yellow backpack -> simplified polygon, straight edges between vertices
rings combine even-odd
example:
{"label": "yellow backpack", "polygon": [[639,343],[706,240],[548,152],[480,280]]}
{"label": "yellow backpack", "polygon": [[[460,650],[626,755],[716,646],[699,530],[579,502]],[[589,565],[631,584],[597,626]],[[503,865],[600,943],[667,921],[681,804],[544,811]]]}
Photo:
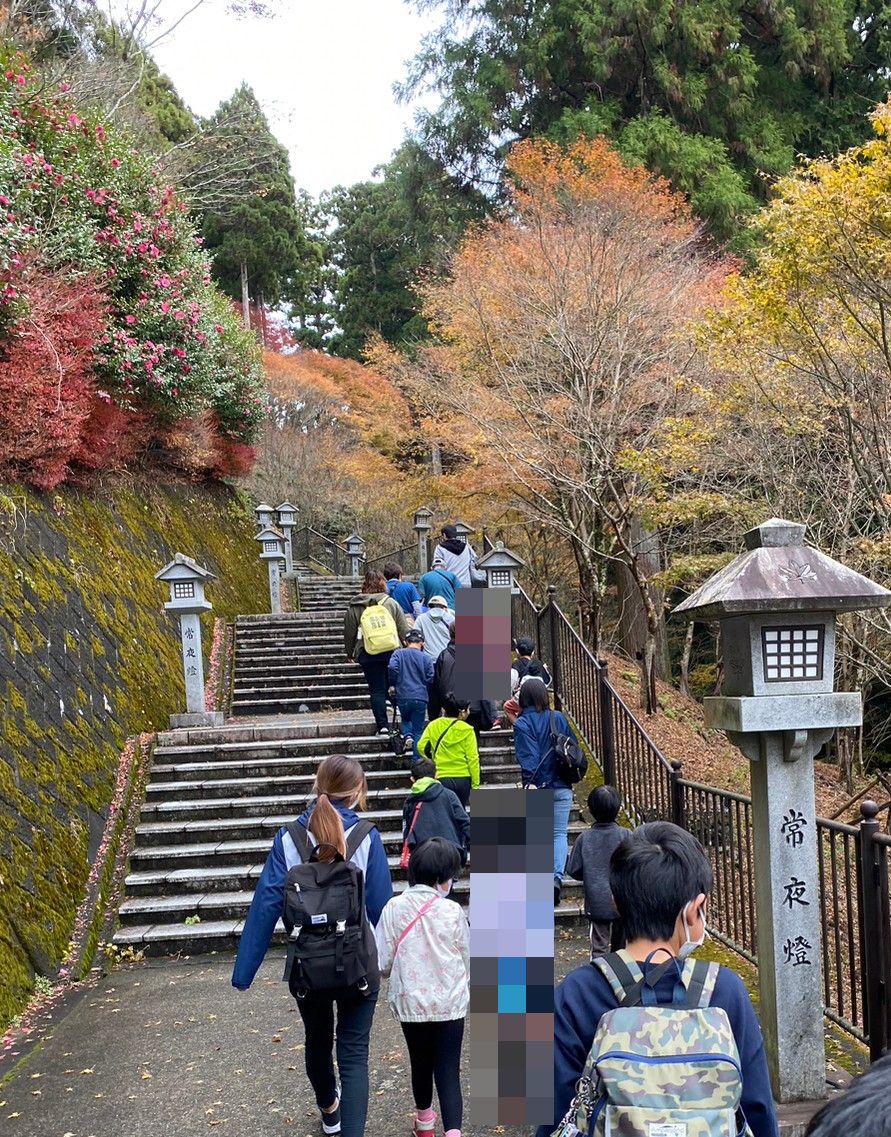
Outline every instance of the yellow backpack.
{"label": "yellow backpack", "polygon": [[398,649],[400,645],[399,635],[395,619],[385,606],[380,601],[373,601],[364,608],[359,621],[360,634],[365,652],[370,655],[380,654]]}

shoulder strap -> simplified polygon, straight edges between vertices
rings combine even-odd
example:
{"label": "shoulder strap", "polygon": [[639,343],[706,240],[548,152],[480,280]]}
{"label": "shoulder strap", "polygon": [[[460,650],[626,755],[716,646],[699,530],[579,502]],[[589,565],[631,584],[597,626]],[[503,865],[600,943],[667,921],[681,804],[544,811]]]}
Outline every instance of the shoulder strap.
{"label": "shoulder strap", "polygon": [[425,903],[403,931],[399,937],[394,948],[393,959],[395,957],[400,945],[415,925],[440,896],[434,896]]}
{"label": "shoulder strap", "polygon": [[459,720],[455,718],[446,729],[441,734],[434,747],[431,759],[435,761],[436,754],[445,736]]}
{"label": "shoulder strap", "polygon": [[350,861],[366,837],[374,828],[374,823],[367,820],[360,820],[350,829],[346,843],[346,860]]}
{"label": "shoulder strap", "polygon": [[287,823],[286,828],[292,840],[303,863],[307,863],[312,853],[312,848],[310,845],[306,829],[297,822]]}
{"label": "shoulder strap", "polygon": [[604,975],[620,1004],[624,1003],[627,993],[642,981],[643,977],[642,970],[636,962],[624,953],[611,953],[604,956],[595,958],[591,961],[592,965]]}
{"label": "shoulder strap", "polygon": [[687,993],[688,1007],[693,1008],[704,1008],[709,1006],[713,995],[719,968],[717,964],[708,962],[704,960],[691,960],[686,961],[682,977]]}

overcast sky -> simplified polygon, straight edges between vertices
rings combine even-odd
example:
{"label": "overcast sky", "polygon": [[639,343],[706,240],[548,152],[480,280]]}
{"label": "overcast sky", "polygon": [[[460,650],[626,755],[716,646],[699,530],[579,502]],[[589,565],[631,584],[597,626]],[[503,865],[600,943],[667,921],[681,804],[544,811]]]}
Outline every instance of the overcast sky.
{"label": "overcast sky", "polygon": [[[416,16],[402,0],[279,0],[282,14],[270,19],[237,19],[223,14],[223,0],[210,0],[152,50],[159,65],[171,78],[185,101],[197,114],[208,115],[245,80],[254,90],[276,135],[289,150],[295,183],[316,196],[321,190],[367,178],[375,166],[387,160],[413,121],[413,109],[396,103],[391,85],[404,77],[406,61],[416,53],[422,36],[436,21]],[[172,19],[180,7],[180,0],[164,0],[165,19]]]}

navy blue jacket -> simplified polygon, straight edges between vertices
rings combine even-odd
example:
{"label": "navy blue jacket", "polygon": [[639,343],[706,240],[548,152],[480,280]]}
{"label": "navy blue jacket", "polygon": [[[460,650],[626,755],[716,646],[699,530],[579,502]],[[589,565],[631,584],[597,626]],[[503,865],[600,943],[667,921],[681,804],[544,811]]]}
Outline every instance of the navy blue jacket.
{"label": "navy blue jacket", "polygon": [[[232,977],[232,986],[244,991],[250,986],[270,945],[276,924],[282,914],[285,881],[289,867],[301,863],[301,859],[286,828],[282,827],[276,835],[257,885],[240,940]],[[367,916],[372,925],[376,925],[384,906],[393,896],[392,883],[386,853],[379,833],[375,827],[365,838],[352,858],[352,862],[362,871],[365,879],[365,904]],[[357,814],[332,800],[332,805],[338,810],[346,833],[360,820]],[[311,806],[297,819],[297,823],[307,827]]]}
{"label": "navy blue jacket", "polygon": [[390,684],[396,689],[396,699],[428,701],[428,688],[434,677],[434,666],[432,658],[426,651],[413,648],[404,648],[393,652],[388,665],[388,673]]}
{"label": "navy blue jacket", "polygon": [[[568,784],[557,774],[556,757],[551,739],[551,712],[534,710],[530,707],[523,710],[514,727],[514,742],[516,758],[521,768],[523,786],[532,783],[539,788],[562,788]],[[555,733],[575,736],[562,712],[553,712],[553,725]]]}
{"label": "navy blue jacket", "polygon": [[414,616],[413,602],[421,603],[421,597],[415,585],[409,581],[393,579],[387,581],[387,591],[407,615]]}
{"label": "navy blue jacket", "polygon": [[[554,1039],[554,1123],[540,1126],[535,1137],[548,1137],[564,1115],[572,1098],[602,1015],[618,1006],[618,1001],[609,984],[598,969],[588,964],[571,972],[557,988],[555,994]],[[742,1109],[755,1137],[777,1137],[778,1131],[762,1035],[749,995],[739,976],[721,966],[710,1005],[726,1010],[739,1053],[743,1078]],[[655,988],[658,1003],[667,1004],[671,1002],[677,974],[671,968],[657,983]]]}

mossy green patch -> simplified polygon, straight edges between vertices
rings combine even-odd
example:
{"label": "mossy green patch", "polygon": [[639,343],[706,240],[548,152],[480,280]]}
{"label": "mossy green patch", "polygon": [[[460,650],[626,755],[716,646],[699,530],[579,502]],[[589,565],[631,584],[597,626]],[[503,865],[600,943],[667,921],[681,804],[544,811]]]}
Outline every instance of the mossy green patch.
{"label": "mossy green patch", "polygon": [[[205,563],[219,578],[210,591],[215,613],[229,620],[254,608],[263,591],[263,567],[256,554],[253,519],[233,492],[224,488],[174,487],[134,484],[105,489],[100,496],[62,490],[48,497],[14,486],[0,487],[0,691],[9,710],[0,719],[0,868],[6,902],[0,921],[0,1025],[14,1016],[27,999],[35,973],[53,974],[67,946],[96,840],[113,793],[120,751],[127,737],[166,726],[167,715],[184,707],[177,626],[163,606],[168,594],[153,576],[178,550]],[[205,652],[210,646],[212,619],[205,623]]]}

